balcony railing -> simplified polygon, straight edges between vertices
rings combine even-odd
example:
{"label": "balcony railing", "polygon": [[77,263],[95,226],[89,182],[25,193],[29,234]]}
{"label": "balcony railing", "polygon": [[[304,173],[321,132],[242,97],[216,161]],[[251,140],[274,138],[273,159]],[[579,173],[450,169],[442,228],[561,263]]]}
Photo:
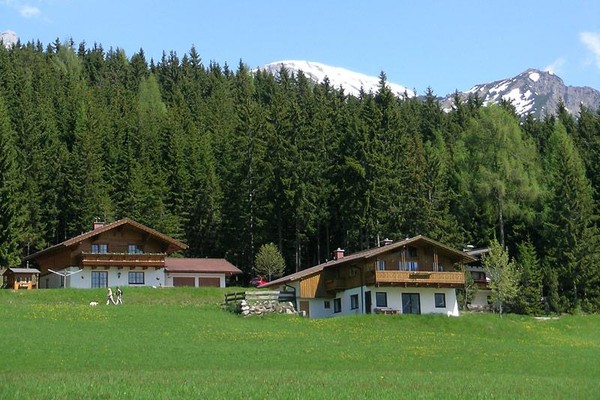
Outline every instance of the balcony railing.
{"label": "balcony railing", "polygon": [[375,279],[375,283],[380,284],[415,286],[445,286],[454,287],[464,285],[465,281],[463,272],[445,272],[423,271],[376,271]]}
{"label": "balcony railing", "polygon": [[83,267],[88,266],[94,267],[94,266],[143,267],[151,267],[160,268],[164,267],[165,257],[165,253],[93,253],[83,252],[80,256],[79,265]]}

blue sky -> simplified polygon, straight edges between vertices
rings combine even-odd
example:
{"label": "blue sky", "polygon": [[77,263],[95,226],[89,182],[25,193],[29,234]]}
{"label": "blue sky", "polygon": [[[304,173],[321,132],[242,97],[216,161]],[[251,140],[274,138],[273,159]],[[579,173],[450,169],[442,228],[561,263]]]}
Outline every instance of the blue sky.
{"label": "blue sky", "polygon": [[206,64],[211,60],[222,64],[226,62],[235,69],[240,59],[252,68],[280,60],[309,60],[344,68],[370,75],[385,71],[389,81],[413,88],[421,95],[429,86],[440,96],[456,90],[466,91],[476,84],[511,77],[529,68],[551,69],[569,85],[593,87],[600,90],[600,0],[497,1],[477,0],[434,1],[430,0],[306,0],[302,1],[268,0],[187,1],[135,0],[0,0],[0,31],[12,30],[24,41],[39,40],[45,45],[57,39],[100,44],[106,49],[121,47],[129,57],[143,47],[148,59],[160,59],[163,51],[174,51],[181,57],[194,45]]}

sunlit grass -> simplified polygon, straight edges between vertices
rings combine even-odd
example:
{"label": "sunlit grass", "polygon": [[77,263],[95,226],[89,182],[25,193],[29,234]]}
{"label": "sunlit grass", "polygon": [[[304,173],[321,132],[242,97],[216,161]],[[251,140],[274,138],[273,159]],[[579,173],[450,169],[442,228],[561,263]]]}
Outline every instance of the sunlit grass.
{"label": "sunlit grass", "polygon": [[[100,290],[43,290],[24,292],[0,291],[0,332],[4,344],[0,359],[0,399],[60,398],[87,399],[136,398],[145,399],[200,398],[303,398],[565,398],[595,398],[600,389],[600,316],[566,316],[556,320],[540,321],[532,318],[509,315],[502,319],[494,315],[465,315],[459,318],[435,316],[391,316],[375,315],[313,320],[292,316],[276,316],[243,318],[220,310],[224,292],[220,289],[126,289],[123,306],[107,306],[102,302],[105,292]],[[93,300],[101,302],[97,308],[87,305]]]}

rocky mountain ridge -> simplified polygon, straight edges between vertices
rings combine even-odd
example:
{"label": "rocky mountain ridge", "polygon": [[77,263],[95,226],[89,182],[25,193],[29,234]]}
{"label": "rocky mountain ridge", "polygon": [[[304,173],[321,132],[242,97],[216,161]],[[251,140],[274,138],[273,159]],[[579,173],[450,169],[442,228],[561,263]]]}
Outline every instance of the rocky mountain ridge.
{"label": "rocky mountain ridge", "polygon": [[[487,104],[498,103],[503,100],[509,102],[514,106],[517,113],[523,117],[531,113],[537,118],[555,113],[561,100],[571,114],[577,115],[581,104],[596,111],[600,106],[600,91],[589,87],[578,87],[565,85],[562,79],[556,75],[549,72],[535,69],[528,69],[517,76],[488,83],[478,84],[465,93],[461,93],[461,97],[465,98],[470,95],[477,95]],[[444,109],[450,109],[453,95],[444,97],[442,101]]]}
{"label": "rocky mountain ridge", "polygon": [[[535,69],[528,69],[515,77],[502,79],[494,82],[477,84],[467,92],[458,93],[464,100],[470,95],[477,95],[483,100],[484,104],[498,103],[504,100],[512,103],[519,115],[523,117],[531,113],[538,118],[555,112],[561,99],[569,112],[577,116],[581,104],[593,110],[600,108],[600,91],[589,87],[578,87],[565,85],[562,79],[556,75],[549,72]],[[277,75],[282,66],[292,73],[302,72],[315,82],[321,82],[327,76],[332,86],[344,88],[345,93],[357,96],[361,89],[367,92],[377,92],[379,78],[365,75],[337,67],[333,67],[318,63],[294,60],[271,63],[259,68]],[[406,89],[406,86],[388,82],[389,86],[394,93],[400,96],[414,97],[415,93],[411,90]],[[454,93],[439,98],[443,108],[447,111],[451,109]]]}

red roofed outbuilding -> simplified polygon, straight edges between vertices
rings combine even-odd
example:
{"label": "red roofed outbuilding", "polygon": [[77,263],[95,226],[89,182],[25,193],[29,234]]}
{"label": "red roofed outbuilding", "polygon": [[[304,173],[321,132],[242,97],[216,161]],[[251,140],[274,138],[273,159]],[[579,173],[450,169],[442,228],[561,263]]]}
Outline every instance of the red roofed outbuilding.
{"label": "red roofed outbuilding", "polygon": [[165,260],[165,282],[166,286],[182,286],[203,287],[208,286],[221,287],[225,287],[227,280],[234,275],[241,274],[242,271],[226,260],[221,258],[173,258],[167,257]]}

